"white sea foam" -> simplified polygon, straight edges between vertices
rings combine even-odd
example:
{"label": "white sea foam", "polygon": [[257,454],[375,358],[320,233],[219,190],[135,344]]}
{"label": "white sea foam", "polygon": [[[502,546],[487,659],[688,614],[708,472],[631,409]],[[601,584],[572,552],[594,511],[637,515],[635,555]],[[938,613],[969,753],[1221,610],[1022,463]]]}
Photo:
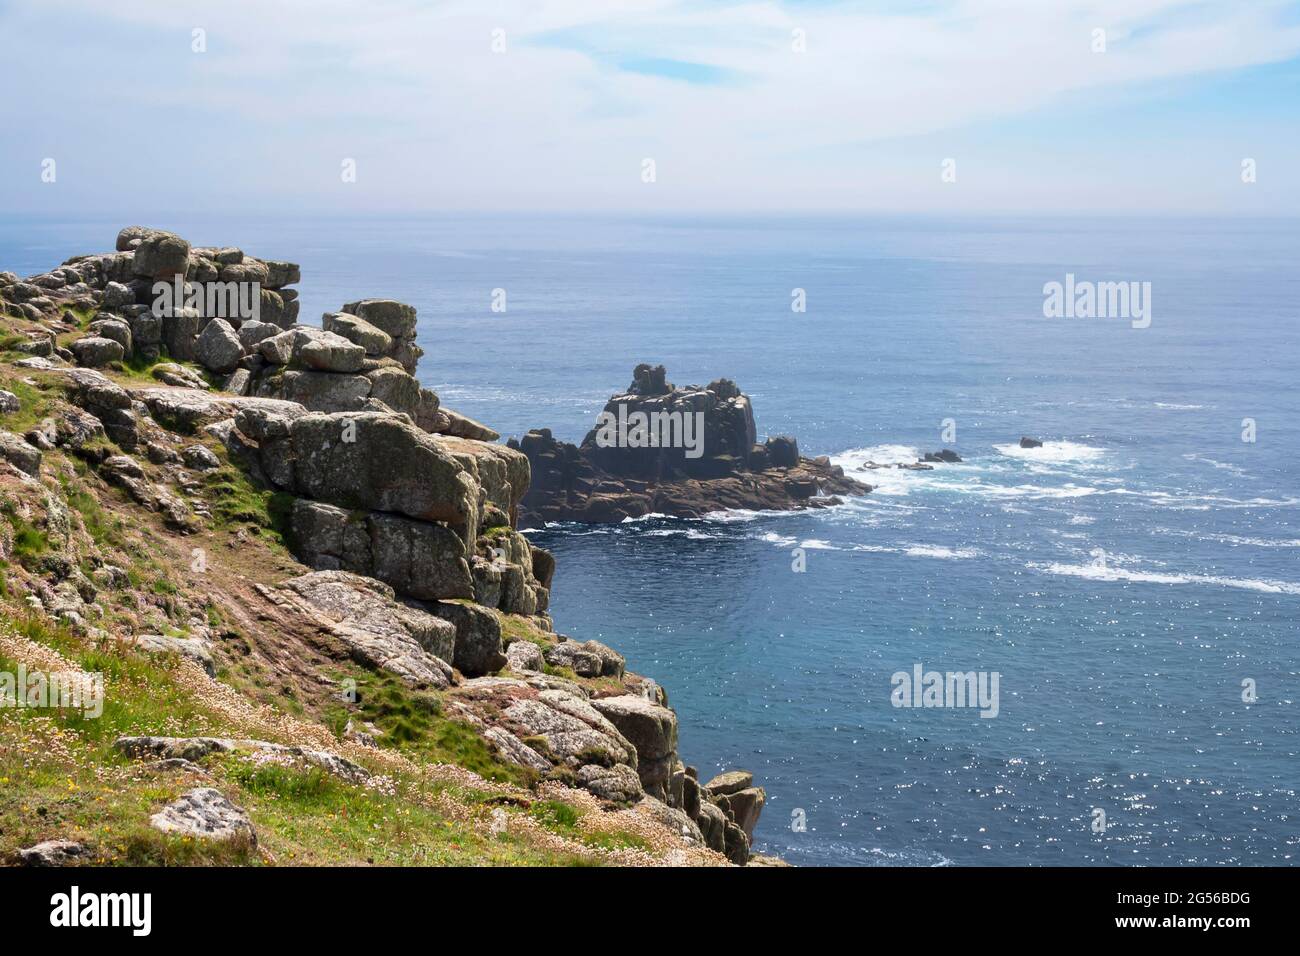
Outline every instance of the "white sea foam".
{"label": "white sea foam", "polygon": [[942,559],[969,559],[977,556],[979,552],[973,549],[955,549],[939,546],[913,545],[903,549],[904,554],[914,557],[924,557]]}
{"label": "white sea foam", "polygon": [[706,513],[703,517],[704,521],[724,524],[745,523],[763,518],[780,517],[788,517],[802,513],[795,511],[766,510],[732,509]]}
{"label": "white sea foam", "polygon": [[1159,533],[1192,538],[1197,540],[1210,541],[1241,546],[1248,546],[1264,548],[1300,548],[1300,539],[1293,538],[1287,539],[1272,539],[1222,533],[1208,533],[1176,529],[1159,528],[1155,530]]}
{"label": "white sea foam", "polygon": [[1090,563],[1077,565],[1060,563],[1038,564],[1032,563],[1028,566],[1050,574],[1069,576],[1104,582],[1127,582],[1172,585],[1196,584],[1234,588],[1274,594],[1291,594],[1300,595],[1300,583],[1256,579],[1234,578],[1212,575],[1139,571],[1097,563]]}
{"label": "white sea foam", "polygon": [[905,556],[948,560],[970,559],[980,555],[980,551],[970,548],[951,548],[943,546],[918,544],[906,545],[902,544],[892,546],[868,544],[856,544],[848,550],[859,552],[900,554]]}
{"label": "white sea foam", "polygon": [[[897,464],[912,464],[919,461],[921,455],[915,447],[895,444],[886,444],[849,450],[831,457],[831,463],[844,469],[845,473],[872,486],[873,491],[864,501],[874,498],[878,503],[882,498],[907,496],[914,490],[933,488],[952,489],[947,480],[955,474],[970,470],[962,465],[942,464],[933,469],[912,470],[892,467]],[[882,465],[887,467],[873,468],[868,465]]]}
{"label": "white sea foam", "polygon": [[1208,465],[1216,469],[1227,471],[1239,477],[1249,477],[1248,473],[1241,467],[1233,464],[1222,462],[1209,458],[1193,454],[1186,454],[1182,457],[1187,460]]}
{"label": "white sea foam", "polygon": [[1071,464],[1095,462],[1103,458],[1107,453],[1106,449],[1065,440],[1058,441],[1045,441],[1042,446],[1033,448],[1023,448],[1017,443],[999,444],[992,446],[1002,455],[1028,462],[1043,464]]}
{"label": "white sea foam", "polygon": [[1156,491],[1138,491],[1126,489],[1115,489],[1104,494],[1132,495],[1143,498],[1149,503],[1171,510],[1191,510],[1195,511],[1230,510],[1282,507],[1293,507],[1300,503],[1300,498],[1275,499],[1259,497],[1248,499],[1238,499],[1224,496],[1184,494]]}
{"label": "white sea foam", "polygon": [[1068,499],[1084,497],[1104,492],[1092,486],[1077,485],[1071,482],[1061,486],[1055,487],[1027,484],[1019,485],[979,484],[969,489],[970,491],[981,492],[995,497],[1041,499]]}
{"label": "white sea foam", "polygon": [[[607,400],[609,394],[594,390],[586,392],[515,390],[488,385],[442,382],[432,386],[440,397],[445,396],[449,402],[455,401],[458,406],[481,402],[521,404],[579,409],[594,416]],[[580,433],[575,440],[581,440]]]}
{"label": "white sea foam", "polygon": [[898,444],[884,444],[849,450],[830,458],[833,464],[841,466],[846,470],[862,470],[867,463],[886,464],[911,463],[920,460],[921,454],[916,447]]}
{"label": "white sea foam", "polygon": [[691,526],[648,530],[640,533],[644,537],[680,537],[692,540],[719,540],[723,535],[707,533]]}
{"label": "white sea foam", "polygon": [[1202,410],[1206,406],[1199,404],[1184,404],[1176,403],[1154,402],[1155,407],[1170,410]]}
{"label": "white sea foam", "polygon": [[1028,500],[1081,498],[1101,491],[1090,482],[1116,482],[1120,479],[1089,478],[1088,485],[1067,481],[1059,485],[1037,482],[1018,484],[1005,480],[1026,475],[1074,477],[1070,468],[1094,473],[1101,466],[1110,466],[1103,460],[1107,450],[1072,442],[1048,442],[1042,449],[1022,449],[1017,445],[994,445],[1001,454],[1000,458],[972,458],[958,464],[937,464],[933,469],[869,468],[868,464],[888,465],[917,462],[919,455],[917,449],[906,445],[888,444],[850,450],[832,457],[832,461],[853,476],[874,486],[871,498],[903,497],[922,492],[980,496],[1002,501],[1024,498]]}
{"label": "white sea foam", "polygon": [[671,516],[661,513],[649,513],[644,515],[636,517],[628,516],[622,519],[620,523],[627,524],[645,522],[654,520],[669,519]]}

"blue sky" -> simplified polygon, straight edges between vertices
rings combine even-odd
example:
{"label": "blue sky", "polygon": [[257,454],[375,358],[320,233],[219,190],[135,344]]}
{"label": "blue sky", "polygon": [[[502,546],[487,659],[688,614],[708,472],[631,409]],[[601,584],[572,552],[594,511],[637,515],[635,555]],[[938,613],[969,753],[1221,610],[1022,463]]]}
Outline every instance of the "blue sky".
{"label": "blue sky", "polygon": [[[1300,214],[1300,3],[1265,0],[950,0],[946,2],[684,2],[328,0],[171,0],[8,0],[0,3],[0,47],[8,83],[0,104],[0,208],[27,215],[138,215],[176,210],[371,213],[435,211],[840,212],[1003,212]],[[1240,181],[1245,158],[1256,161],[1257,182]],[[940,177],[947,159],[954,160],[955,183]],[[654,160],[655,181],[643,181],[646,159]],[[347,160],[355,164],[355,182],[341,176]],[[56,181],[41,181],[52,158]]]}

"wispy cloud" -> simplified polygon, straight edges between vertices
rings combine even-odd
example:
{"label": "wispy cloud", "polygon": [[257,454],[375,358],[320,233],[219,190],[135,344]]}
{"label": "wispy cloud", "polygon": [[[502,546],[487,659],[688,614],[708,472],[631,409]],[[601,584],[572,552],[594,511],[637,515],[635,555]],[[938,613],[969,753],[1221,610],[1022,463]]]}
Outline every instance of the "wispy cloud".
{"label": "wispy cloud", "polygon": [[[602,2],[578,0],[425,3],[412,0],[240,0],[164,4],[148,0],[15,0],[0,10],[0,45],[9,78],[22,77],[0,106],[7,135],[0,147],[0,200],[14,207],[158,200],[163,190],[205,207],[238,200],[334,209],[485,208],[1034,208],[1045,194],[1080,204],[1203,208],[1237,201],[1227,191],[1235,156],[1261,152],[1294,166],[1296,105],[1280,98],[1246,130],[1221,113],[1146,142],[1125,115],[1151,98],[1195,99],[1199,86],[1300,57],[1300,23],[1294,3],[1160,0],[954,0],[948,3]],[[1199,192],[1204,174],[1182,136],[1223,152],[1225,191]],[[1077,119],[1077,170],[1061,165],[1061,110]],[[61,157],[61,190],[42,192],[33,171],[49,155]],[[937,190],[939,161],[958,158],[958,189]],[[338,168],[343,157],[357,159],[358,182],[341,189]],[[648,187],[638,173],[645,157],[655,158],[659,180]],[[1127,129],[1125,142],[1107,142],[1107,115]],[[1102,175],[1127,160],[1128,181],[1117,186]],[[206,30],[207,53],[190,51],[194,29]],[[1300,189],[1292,184],[1281,198],[1300,211]],[[1106,51],[1094,52],[1096,30],[1105,30]]]}

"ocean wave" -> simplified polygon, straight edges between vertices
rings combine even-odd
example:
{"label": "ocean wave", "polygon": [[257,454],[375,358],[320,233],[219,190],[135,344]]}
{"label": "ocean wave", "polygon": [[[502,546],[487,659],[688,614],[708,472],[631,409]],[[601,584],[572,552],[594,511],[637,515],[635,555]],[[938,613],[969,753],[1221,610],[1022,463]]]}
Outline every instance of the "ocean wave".
{"label": "ocean wave", "polygon": [[1249,477],[1248,473],[1242,467],[1232,464],[1218,461],[1210,458],[1189,453],[1181,456],[1186,460],[1209,465],[1216,469],[1227,471],[1239,477]]}
{"label": "ocean wave", "polygon": [[1155,407],[1168,410],[1203,410],[1206,406],[1199,404],[1184,404],[1176,403],[1154,402]]}
{"label": "ocean wave", "polygon": [[[850,546],[846,548],[821,539],[809,539],[798,542],[798,547],[807,550],[841,551],[900,554],[905,556],[952,560],[974,558],[981,552],[968,548],[951,548],[943,546],[914,544],[889,546],[862,544]],[[796,539],[775,535],[764,535],[761,539],[782,547],[793,546]]]}
{"label": "ocean wave", "polygon": [[978,556],[979,552],[973,549],[965,548],[953,549],[941,546],[914,545],[903,549],[904,554],[914,557],[925,557],[941,559],[966,559]]}
{"label": "ocean wave", "polygon": [[806,550],[840,550],[837,546],[833,545],[828,541],[820,539],[810,539],[800,542],[799,547]]}
{"label": "ocean wave", "polygon": [[1292,507],[1300,503],[1300,498],[1275,499],[1259,497],[1248,499],[1240,499],[1222,496],[1190,494],[1149,490],[1141,491],[1121,488],[1103,492],[1105,494],[1128,495],[1147,499],[1147,503],[1171,510],[1190,510],[1195,511],[1228,510],[1281,507]]}
{"label": "ocean wave", "polygon": [[1177,529],[1157,528],[1156,533],[1166,534],[1199,540],[1243,546],[1248,546],[1264,548],[1300,548],[1300,539],[1270,539],[1222,533],[1214,533],[1200,532]]}
{"label": "ocean wave", "polygon": [[1078,485],[1070,482],[1064,485],[1055,487],[1028,484],[1022,485],[979,484],[964,490],[981,491],[996,497],[1042,499],[1067,499],[1085,497],[1105,492],[1092,486]]}
{"label": "ocean wave", "polygon": [[905,497],[917,492],[937,492],[955,495],[969,495],[1004,501],[1020,499],[1036,500],[1073,499],[1112,492],[1089,484],[1079,484],[1072,481],[1057,485],[1035,483],[1009,484],[972,478],[922,471],[891,470],[867,472],[866,480],[873,485],[873,495]]}
{"label": "ocean wave", "polygon": [[982,553],[971,548],[951,548],[939,545],[910,544],[889,545],[859,544],[851,546],[848,550],[856,552],[899,554],[906,556],[950,560],[967,559],[977,557]]}
{"label": "ocean wave", "polygon": [[805,513],[797,511],[771,510],[729,509],[706,513],[701,520],[708,522],[727,524],[751,522],[763,518],[788,517]]}
{"label": "ocean wave", "polygon": [[831,457],[832,464],[838,465],[846,470],[868,470],[863,467],[868,463],[883,464],[906,464],[918,461],[922,456],[918,449],[912,446],[897,444],[883,444],[856,449],[852,449]]}
{"label": "ocean wave", "polygon": [[[946,494],[982,496],[1000,500],[1020,498],[1033,499],[1063,499],[1084,497],[1101,491],[1092,484],[1118,484],[1121,479],[1086,476],[1087,484],[1067,480],[1058,486],[1031,479],[1051,476],[1077,478],[1076,472],[1094,473],[1101,468],[1110,469],[1111,463],[1105,460],[1108,450],[1075,442],[1047,442],[1042,448],[1023,449],[1017,444],[994,445],[1001,457],[972,457],[960,463],[938,464],[933,469],[871,468],[870,464],[883,465],[910,464],[918,461],[921,455],[915,447],[899,444],[886,444],[848,450],[830,459],[849,474],[874,486],[871,498],[907,497],[920,492],[941,492]],[[1015,477],[1031,477],[1030,483],[1014,484]]]}
{"label": "ocean wave", "polygon": [[[636,517],[628,516],[623,518],[620,523],[623,524],[632,524],[657,520],[672,519],[672,516],[662,513],[651,513]],[[691,519],[677,519],[680,520],[693,520]]]}
{"label": "ocean wave", "polygon": [[1266,593],[1300,595],[1300,583],[1254,579],[1238,578],[1188,573],[1168,573],[1132,570],[1095,562],[1080,565],[1055,563],[1046,564],[1030,563],[1029,567],[1054,575],[1069,576],[1104,582],[1125,582],[1176,585],[1194,584],[1226,587]]}
{"label": "ocean wave", "polygon": [[948,867],[954,865],[954,861],[939,852],[922,848],[894,850],[887,850],[877,847],[866,847],[837,841],[778,845],[773,841],[762,844],[758,849],[780,856],[800,859],[803,855],[812,853],[814,866],[829,863],[873,867]]}
{"label": "ocean wave", "polygon": [[1073,464],[1095,462],[1103,458],[1107,453],[1106,449],[1066,440],[1045,441],[1042,446],[1033,448],[1023,448],[1017,443],[997,444],[993,446],[1001,455],[1027,462],[1042,464]]}
{"label": "ocean wave", "polygon": [[679,528],[666,528],[649,530],[640,532],[641,536],[648,537],[680,537],[692,540],[720,540],[723,535],[707,533],[696,528],[685,527],[687,528],[677,527]]}
{"label": "ocean wave", "polygon": [[[593,390],[584,392],[544,392],[529,390],[515,390],[499,386],[465,383],[441,382],[430,386],[440,397],[448,401],[469,405],[478,402],[580,409],[593,417],[608,399],[608,394]],[[581,440],[582,431],[576,440]]]}
{"label": "ocean wave", "polygon": [[826,539],[803,539],[771,532],[752,536],[750,540],[758,540],[782,548],[798,547],[807,550],[835,551],[892,554],[923,558],[950,560],[970,559],[980,556],[981,552],[973,548],[906,542],[887,544],[838,544]]}
{"label": "ocean wave", "polygon": [[527,528],[519,530],[521,534],[536,533],[559,534],[569,537],[578,537],[615,534],[618,530],[618,525],[591,525],[579,522],[567,521],[565,522],[546,522],[542,528]]}

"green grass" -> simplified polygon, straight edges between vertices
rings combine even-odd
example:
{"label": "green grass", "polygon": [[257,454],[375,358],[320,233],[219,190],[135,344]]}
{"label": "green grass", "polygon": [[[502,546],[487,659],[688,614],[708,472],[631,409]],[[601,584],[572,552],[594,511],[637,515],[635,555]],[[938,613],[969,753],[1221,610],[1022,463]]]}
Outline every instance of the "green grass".
{"label": "green grass", "polygon": [[556,830],[576,828],[580,816],[575,808],[568,804],[559,801],[550,800],[535,802],[530,811],[531,815],[549,829]]}
{"label": "green grass", "polygon": [[300,804],[319,804],[331,800],[344,785],[337,782],[325,771],[318,767],[311,767],[301,770],[295,768],[271,764],[258,765],[244,759],[236,758],[228,761],[227,776],[237,782],[246,792],[292,800]]}
{"label": "green grass", "polygon": [[3,376],[0,380],[0,386],[14,394],[20,400],[20,407],[17,411],[0,416],[2,427],[17,434],[23,434],[37,425],[52,413],[54,401],[47,392],[16,377]]}
{"label": "green grass", "polygon": [[[225,772],[240,785],[244,805],[263,832],[266,847],[284,862],[314,863],[326,854],[336,858],[340,847],[350,852],[354,861],[384,865],[525,865],[583,864],[591,861],[579,855],[542,851],[506,834],[489,837],[465,824],[445,817],[417,801],[375,793],[342,783],[316,768],[305,769],[268,765],[253,768],[240,757],[224,759]],[[292,847],[287,860],[281,846]],[[472,800],[473,794],[459,794]]]}
{"label": "green grass", "polygon": [[556,640],[555,635],[541,630],[527,618],[522,616],[497,612],[501,630],[503,645],[507,646],[517,640],[525,640],[535,644],[544,650],[553,645]]}
{"label": "green grass", "polygon": [[[123,734],[229,735],[232,728],[175,682],[170,659],[138,654],[111,642],[98,646],[38,615],[12,615],[9,625],[17,633],[57,650],[83,671],[103,674],[106,691],[102,714],[95,718],[73,710],[0,709],[0,863],[12,861],[17,848],[54,838],[75,839],[90,848],[90,862],[103,865],[256,865],[262,863],[420,865],[590,865],[601,860],[590,851],[648,847],[638,835],[622,831],[590,832],[581,826],[583,812],[557,798],[532,802],[503,798],[486,787],[395,777],[384,788],[359,787],[331,776],[320,768],[255,761],[245,754],[211,755],[202,762],[211,779],[198,779],[173,771],[149,771],[117,752],[112,743]],[[439,695],[411,690],[391,675],[362,672],[355,715],[371,721],[384,732],[383,740],[418,761],[459,764],[490,778],[521,784],[536,776],[498,761],[471,726],[443,717]],[[248,812],[258,832],[258,847],[246,841],[211,842],[163,834],[149,827],[149,816],[192,786],[212,785]],[[513,815],[526,813],[548,830],[588,849],[561,851],[540,848],[525,833],[487,832],[471,823],[499,810]],[[47,745],[51,717],[61,740],[57,746]],[[450,817],[444,808],[447,797],[465,809]],[[14,671],[17,664],[0,654],[0,670]]]}
{"label": "green grass", "polygon": [[258,862],[248,841],[210,842],[163,834],[149,826],[149,816],[182,791],[175,782],[164,777],[131,786],[107,786],[98,780],[92,768],[52,758],[21,760],[0,748],[0,861],[18,849],[47,839],[72,838],[91,849],[91,863],[141,866],[202,865],[238,865]]}
{"label": "green grass", "polygon": [[[319,768],[260,763],[238,754],[215,755],[203,761],[212,780],[182,777],[175,772],[137,772],[129,777],[104,780],[104,769],[134,766],[111,746],[118,735],[166,732],[186,734],[222,732],[171,681],[165,662],[89,647],[65,629],[52,627],[33,617],[16,620],[17,631],[58,649],[84,670],[103,672],[109,692],[99,719],[76,712],[9,709],[0,715],[0,863],[21,847],[57,837],[75,839],[89,847],[96,864],[147,865],[255,865],[264,859],[249,841],[209,842],[162,834],[148,825],[150,815],[194,785],[213,785],[251,815],[262,848],[278,863],[466,865],[583,865],[594,861],[582,853],[546,851],[507,834],[486,835],[428,805],[431,796],[452,786],[435,785],[421,796],[396,783],[391,794],[341,782]],[[51,712],[59,728],[76,736],[55,747],[22,743],[24,723],[44,721]],[[458,793],[462,803],[488,813],[487,800],[471,791]],[[17,664],[0,654],[0,670],[15,671]]]}
{"label": "green grass", "polygon": [[122,367],[121,373],[124,377],[153,385],[158,384],[157,380],[152,377],[152,369],[157,365],[166,360],[161,357],[157,358],[147,358],[138,352],[133,350],[132,355],[119,363]]}
{"label": "green grass", "polygon": [[25,568],[32,568],[51,547],[46,533],[19,515],[12,502],[5,502],[0,507],[0,511],[13,530],[13,554]]}
{"label": "green grass", "polygon": [[94,494],[80,487],[74,486],[65,478],[63,484],[65,501],[80,515],[85,529],[98,546],[110,546],[121,549],[126,547],[123,522],[105,511]]}
{"label": "green grass", "polygon": [[632,848],[649,850],[649,844],[637,834],[617,830],[594,832],[584,830],[579,827],[581,815],[577,809],[571,805],[558,800],[535,801],[528,813],[548,830],[595,848],[609,849]]}
{"label": "green grass", "polygon": [[327,717],[329,725],[340,731],[349,717],[374,724],[382,732],[378,743],[430,762],[454,764],[471,770],[487,779],[528,787],[539,779],[535,771],[503,762],[497,758],[487,743],[471,725],[443,715],[440,694],[412,689],[393,674],[364,671],[356,674],[358,700],[354,712],[340,707]]}
{"label": "green grass", "polygon": [[[101,777],[106,768],[127,769],[134,764],[111,746],[118,736],[161,733],[182,735],[230,733],[221,720],[187,695],[172,679],[169,661],[135,654],[112,645],[96,648],[68,630],[30,614],[11,619],[15,632],[57,650],[84,671],[103,673],[107,692],[99,718],[75,710],[0,709],[0,863],[21,847],[58,836],[76,839],[89,846],[95,863],[139,865],[222,865],[256,863],[261,859],[250,843],[200,841],[162,834],[148,826],[149,815],[193,785],[214,785],[250,814],[265,846],[280,863],[551,864],[590,863],[584,856],[541,850],[512,838],[484,836],[466,824],[453,821],[404,793],[380,793],[339,781],[318,768],[257,764],[239,755],[213,756],[205,762],[215,781],[182,779],[174,772],[142,773],[108,782]],[[434,742],[428,752],[447,748],[449,738],[436,725],[425,728]],[[58,748],[43,744],[51,716],[63,737]],[[18,664],[0,654],[0,670],[14,672]],[[394,697],[387,695],[383,710],[396,710]]]}
{"label": "green grass", "polygon": [[[176,685],[170,674],[171,662],[164,657],[141,655],[114,642],[98,646],[88,643],[67,628],[34,614],[24,614],[11,617],[12,630],[38,643],[54,648],[85,672],[103,675],[105,690],[102,715],[91,716],[82,711],[58,710],[53,712],[63,726],[74,731],[85,741],[103,748],[100,756],[104,762],[115,763],[120,759],[110,745],[120,736],[157,734],[163,726],[185,726],[188,733],[208,733],[220,726],[221,721],[214,713],[198,704]],[[12,663],[0,658],[0,670],[13,670]],[[29,712],[18,710],[19,716]]]}
{"label": "green grass", "polygon": [[[289,518],[293,503],[293,495],[256,487],[248,476],[232,465],[225,464],[206,473],[204,481],[215,525],[220,531],[247,526],[270,532],[283,541],[288,532]],[[219,457],[225,457],[225,449],[216,449]]]}

